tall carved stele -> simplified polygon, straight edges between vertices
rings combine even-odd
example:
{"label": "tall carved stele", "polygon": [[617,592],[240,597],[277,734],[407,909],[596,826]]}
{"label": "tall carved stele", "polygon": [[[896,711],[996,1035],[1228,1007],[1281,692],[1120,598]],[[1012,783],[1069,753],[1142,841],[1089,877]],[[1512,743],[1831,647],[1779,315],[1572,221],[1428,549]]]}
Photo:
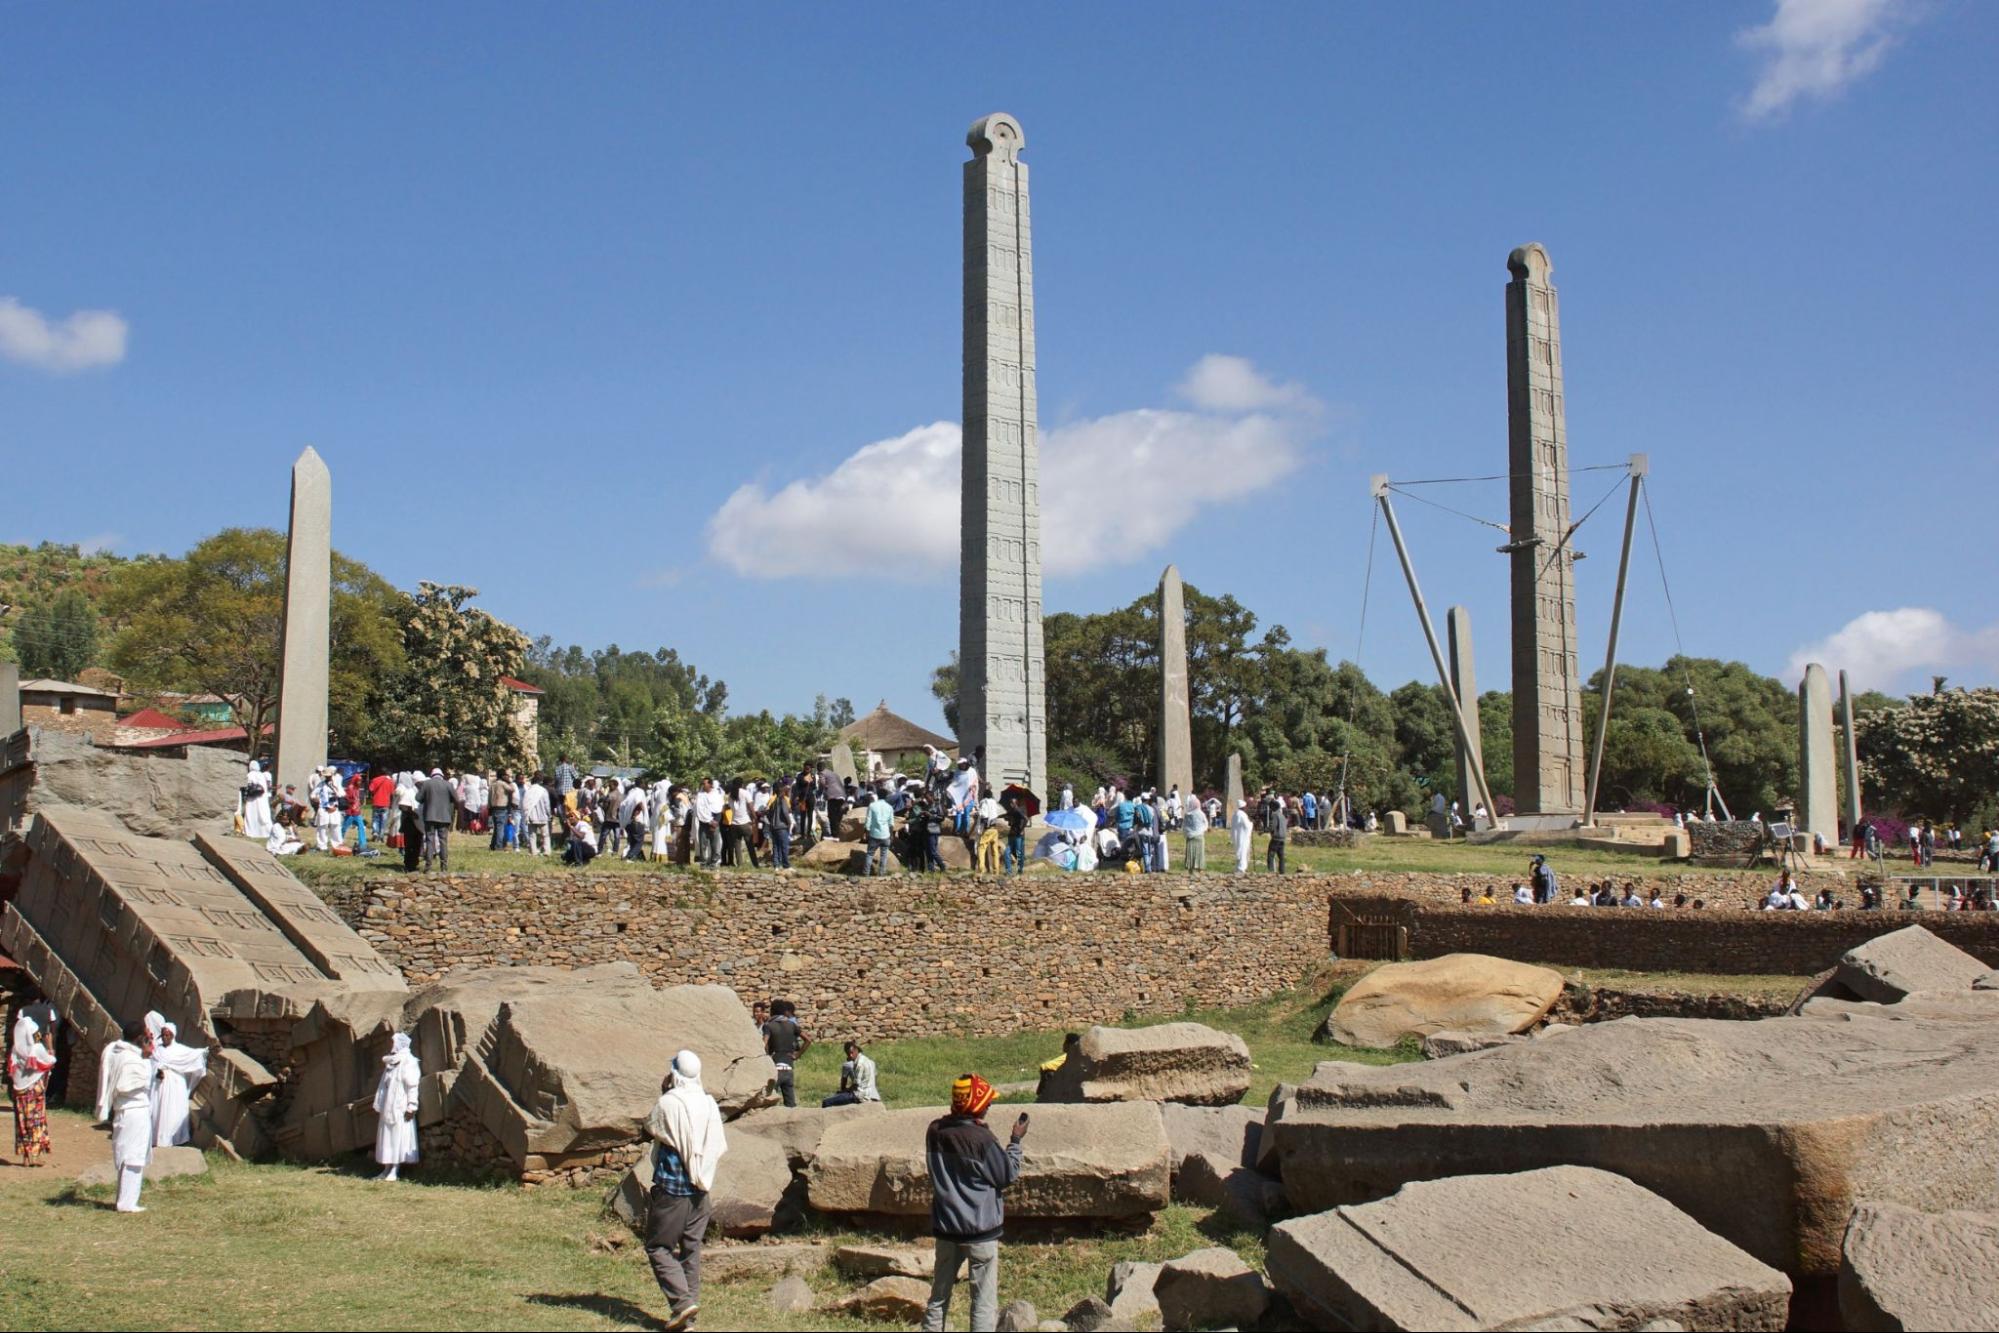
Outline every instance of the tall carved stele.
{"label": "tall carved stele", "polygon": [[330,537],[331,503],[329,470],[314,449],[307,447],[293,464],[276,756],[277,783],[297,785],[301,797],[307,792],[311,771],[324,765],[327,757],[330,630]]}
{"label": "tall carved stele", "polygon": [[1506,289],[1507,372],[1510,494],[1513,736],[1516,810],[1531,814],[1578,814],[1584,802],[1584,731],[1578,665],[1572,550],[1566,543],[1570,509],[1558,301],[1549,256],[1539,243],[1516,248],[1507,259],[1512,278]]}
{"label": "tall carved stele", "polygon": [[1158,784],[1162,793],[1177,787],[1184,797],[1193,794],[1193,774],[1184,588],[1176,565],[1168,565],[1162,575],[1159,590],[1160,659],[1162,688]]}
{"label": "tall carved stele", "polygon": [[998,112],[974,122],[966,138],[973,153],[964,173],[963,358],[959,740],[961,755],[983,751],[982,775],[996,787],[1021,782],[1045,797],[1046,762],[1038,450],[1028,167],[1019,160],[1025,137],[1017,120]]}

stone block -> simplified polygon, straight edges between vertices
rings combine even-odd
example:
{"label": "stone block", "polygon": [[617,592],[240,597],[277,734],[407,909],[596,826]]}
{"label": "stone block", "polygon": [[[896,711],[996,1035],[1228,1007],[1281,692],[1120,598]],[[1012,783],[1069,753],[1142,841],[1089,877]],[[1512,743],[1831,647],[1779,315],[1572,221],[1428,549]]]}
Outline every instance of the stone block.
{"label": "stone block", "polygon": [[1862,1202],[1855,1208],[1845,1231],[1838,1285],[1840,1313],[1848,1329],[1860,1333],[1907,1330],[1983,1330],[1999,1327],[1999,1212],[1926,1213],[1900,1205]]}
{"label": "stone block", "polygon": [[820,1141],[829,1127],[846,1120],[884,1114],[885,1108],[881,1102],[864,1102],[831,1108],[766,1106],[751,1111],[729,1125],[730,1136],[755,1135],[772,1140],[783,1148],[794,1170],[804,1171],[816,1155]]}
{"label": "stone block", "polygon": [[929,1283],[912,1278],[891,1276],[876,1279],[859,1290],[826,1306],[826,1310],[856,1318],[887,1323],[912,1324],[921,1320],[928,1301]]}
{"label": "stone block", "polygon": [[929,1280],[934,1274],[936,1256],[933,1248],[907,1247],[876,1245],[848,1245],[836,1248],[832,1257],[833,1265],[847,1276],[867,1280],[887,1276],[899,1276]]}
{"label": "stone block", "polygon": [[1551,969],[1475,954],[1454,954],[1419,962],[1387,964],[1374,970],[1346,991],[1327,1021],[1330,1037],[1345,1045],[1381,1049],[1391,1048],[1406,1036],[1423,1037],[1445,1031],[1498,1036],[1525,1031],[1543,1018],[1563,993],[1563,978]]}
{"label": "stone block", "polygon": [[1096,1026],[1087,1030],[1064,1064],[1047,1078],[1036,1100],[1043,1102],[1173,1101],[1197,1105],[1226,1105],[1238,1101],[1249,1085],[1250,1057],[1242,1038],[1189,1021],[1131,1029]]}
{"label": "stone block", "polygon": [[1254,1106],[1234,1105],[1211,1107],[1164,1101],[1160,1108],[1171,1155],[1173,1170],[1177,1173],[1187,1156],[1201,1153],[1229,1166],[1248,1166],[1254,1164],[1265,1113]]}
{"label": "stone block", "polygon": [[1381,1202],[1345,1206],[1278,1224],[1269,1237],[1268,1270],[1272,1281],[1311,1326],[1419,1330],[1639,1327],[1785,1329],[1792,1283],[1781,1273],[1705,1229],[1657,1195],[1609,1172],[1564,1166],[1513,1174],[1458,1177],[1411,1184]]}
{"label": "stone block", "polygon": [[1934,1209],[1999,1207],[1999,1049],[1989,1020],[1849,1015],[1834,1021],[1806,1016],[1758,1021],[1623,1019],[1465,1057],[1382,1069],[1328,1061],[1297,1091],[1295,1107],[1271,1125],[1288,1200],[1301,1213],[1368,1201],[1447,1172],[1508,1172],[1560,1165],[1595,1167],[1630,1177],[1752,1255],[1797,1277],[1831,1278],[1850,1201],[1861,1197]]}
{"label": "stone block", "polygon": [[1245,1326],[1262,1316],[1270,1301],[1263,1277],[1232,1250],[1211,1246],[1165,1263],[1154,1281],[1154,1297],[1159,1307],[1164,1328],[1170,1331]]}
{"label": "stone block", "polygon": [[[1020,1176],[1005,1196],[1008,1222],[1069,1219],[1142,1220],[1166,1205],[1169,1197],[1169,1153],[1159,1109],[1151,1103],[1035,1107]],[[828,1128],[808,1174],[810,1206],[821,1213],[927,1216],[931,1195],[924,1146],[927,1127],[944,1109],[915,1108],[848,1120]],[[994,1113],[1002,1143],[1012,1118],[1012,1108],[1001,1106]]]}
{"label": "stone block", "polygon": [[1406,836],[1409,832],[1408,818],[1405,812],[1398,810],[1390,810],[1381,818],[1381,832],[1389,836]]}
{"label": "stone block", "polygon": [[1163,1264],[1154,1262],[1120,1261],[1114,1265],[1107,1280],[1105,1300],[1112,1318],[1126,1327],[1136,1327],[1141,1320],[1158,1317],[1160,1308],[1155,1293],[1155,1285]]}
{"label": "stone block", "polygon": [[[784,1198],[794,1180],[781,1148],[769,1140],[727,1133],[727,1149],[718,1165],[711,1194],[711,1235],[731,1239],[754,1239],[765,1235],[777,1226]],[[621,1177],[606,1198],[606,1210],[642,1236],[648,1214],[656,1148],[650,1146]],[[790,1271],[788,1258],[782,1271]]]}
{"label": "stone block", "polygon": [[795,1273],[781,1278],[768,1295],[772,1309],[782,1315],[803,1315],[812,1311],[817,1304],[817,1297],[809,1284]]}
{"label": "stone block", "polygon": [[1859,999],[1891,1005],[1915,991],[1967,990],[1990,970],[1973,956],[1941,940],[1921,925],[1913,925],[1876,937],[1842,955],[1834,976],[1834,983]]}

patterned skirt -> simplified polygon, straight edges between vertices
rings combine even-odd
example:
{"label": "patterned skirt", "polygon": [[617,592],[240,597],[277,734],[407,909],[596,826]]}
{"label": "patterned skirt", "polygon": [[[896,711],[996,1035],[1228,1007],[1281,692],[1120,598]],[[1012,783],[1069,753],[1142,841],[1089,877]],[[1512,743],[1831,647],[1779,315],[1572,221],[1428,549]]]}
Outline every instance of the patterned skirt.
{"label": "patterned skirt", "polygon": [[46,1079],[30,1089],[13,1091],[16,1126],[15,1131],[15,1147],[17,1154],[25,1157],[32,1154],[46,1154],[51,1150],[46,1105]]}

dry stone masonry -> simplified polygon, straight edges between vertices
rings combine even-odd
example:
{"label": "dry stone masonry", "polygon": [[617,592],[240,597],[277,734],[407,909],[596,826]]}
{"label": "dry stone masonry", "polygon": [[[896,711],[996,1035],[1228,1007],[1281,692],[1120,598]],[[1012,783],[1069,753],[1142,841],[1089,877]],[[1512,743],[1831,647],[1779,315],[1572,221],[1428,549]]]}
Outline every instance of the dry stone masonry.
{"label": "dry stone masonry", "polygon": [[960,754],[983,756],[982,775],[997,788],[1016,781],[1045,796],[1046,754],[1034,314],[1028,166],[1019,160],[1025,137],[1017,120],[999,112],[975,121],[966,138],[974,157],[964,165],[964,301],[959,734]]}

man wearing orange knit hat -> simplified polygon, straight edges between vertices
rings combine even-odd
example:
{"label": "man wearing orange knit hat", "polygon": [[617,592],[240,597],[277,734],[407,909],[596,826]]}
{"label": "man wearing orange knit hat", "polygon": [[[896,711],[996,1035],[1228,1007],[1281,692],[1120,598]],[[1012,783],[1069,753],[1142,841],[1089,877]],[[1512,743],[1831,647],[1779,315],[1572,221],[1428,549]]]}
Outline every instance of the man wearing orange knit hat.
{"label": "man wearing orange knit hat", "polygon": [[926,1138],[926,1159],[933,1190],[932,1229],[936,1242],[935,1274],[922,1328],[942,1333],[961,1260],[968,1265],[972,1291],[971,1330],[995,1330],[998,1316],[998,1246],[1003,1231],[1004,1211],[1001,1193],[1017,1179],[1021,1168],[1022,1142],[1028,1130],[1028,1115],[1019,1115],[1004,1151],[983,1120],[997,1093],[989,1082],[968,1072],[952,1084],[951,1113],[930,1123]]}

